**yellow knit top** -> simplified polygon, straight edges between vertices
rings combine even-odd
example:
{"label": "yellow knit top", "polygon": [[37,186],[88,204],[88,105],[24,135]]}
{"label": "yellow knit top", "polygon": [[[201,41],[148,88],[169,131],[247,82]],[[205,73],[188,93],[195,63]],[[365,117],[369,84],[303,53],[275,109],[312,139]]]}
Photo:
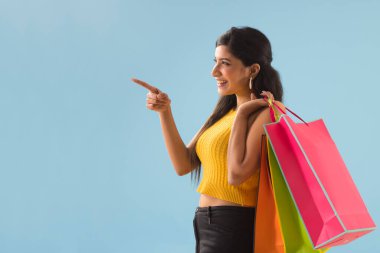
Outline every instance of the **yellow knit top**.
{"label": "yellow knit top", "polygon": [[235,186],[228,184],[227,157],[227,151],[228,143],[233,122],[236,115],[236,111],[232,109],[230,111],[205,131],[199,138],[196,145],[196,151],[202,165],[202,179],[197,189],[197,192],[211,196],[220,199],[240,204],[243,206],[256,206],[258,185],[259,170],[242,184]]}

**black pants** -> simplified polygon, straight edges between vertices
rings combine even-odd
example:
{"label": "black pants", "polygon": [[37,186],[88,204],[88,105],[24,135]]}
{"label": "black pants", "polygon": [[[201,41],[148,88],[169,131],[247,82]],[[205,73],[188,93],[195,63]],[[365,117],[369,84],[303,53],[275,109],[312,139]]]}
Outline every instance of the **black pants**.
{"label": "black pants", "polygon": [[196,253],[254,253],[254,233],[255,211],[255,207],[225,206],[212,206],[210,207],[197,207],[193,221],[194,230],[196,242]]}

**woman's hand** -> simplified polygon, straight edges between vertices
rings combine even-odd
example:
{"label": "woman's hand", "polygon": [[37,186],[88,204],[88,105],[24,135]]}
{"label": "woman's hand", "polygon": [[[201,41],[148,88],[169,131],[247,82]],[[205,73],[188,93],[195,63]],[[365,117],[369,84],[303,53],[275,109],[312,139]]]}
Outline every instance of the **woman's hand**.
{"label": "woman's hand", "polygon": [[248,117],[251,114],[257,111],[262,108],[270,105],[270,101],[274,102],[274,98],[272,93],[268,91],[263,91],[260,95],[264,97],[264,98],[253,99],[253,100],[246,102],[240,105],[237,112],[238,114],[244,117]]}
{"label": "woman's hand", "polygon": [[138,79],[132,78],[131,80],[136,83],[147,89],[149,91],[146,96],[146,107],[151,110],[158,112],[162,112],[167,111],[170,107],[171,101],[167,94],[155,87],[150,85],[147,83]]}

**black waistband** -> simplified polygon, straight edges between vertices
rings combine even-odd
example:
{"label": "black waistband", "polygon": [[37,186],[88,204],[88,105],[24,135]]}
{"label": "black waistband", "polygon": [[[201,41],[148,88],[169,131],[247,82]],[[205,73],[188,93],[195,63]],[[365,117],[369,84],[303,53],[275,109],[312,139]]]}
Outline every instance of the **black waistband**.
{"label": "black waistband", "polygon": [[208,206],[206,207],[198,207],[196,208],[196,212],[209,212],[221,210],[238,211],[251,211],[255,210],[255,207],[239,206]]}

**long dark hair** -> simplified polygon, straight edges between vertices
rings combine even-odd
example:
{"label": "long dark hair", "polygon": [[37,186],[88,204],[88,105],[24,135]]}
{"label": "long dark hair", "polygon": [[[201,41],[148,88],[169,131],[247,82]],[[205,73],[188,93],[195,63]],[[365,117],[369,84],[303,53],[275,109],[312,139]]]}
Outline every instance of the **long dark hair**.
{"label": "long dark hair", "polygon": [[[236,57],[242,61],[245,66],[249,66],[255,63],[260,64],[260,71],[253,81],[252,89],[251,91],[258,99],[262,90],[270,91],[278,102],[283,100],[283,89],[279,73],[271,66],[272,58],[272,53],[270,41],[268,39],[263,33],[256,29],[249,27],[232,27],[218,38],[216,42],[216,47],[222,45],[227,46],[230,52]],[[202,133],[220,119],[233,108],[237,107],[236,95],[233,94],[220,97],[213,111],[197,135],[194,142],[189,147],[190,159],[193,170],[191,172],[191,179],[199,182],[201,171],[201,163],[195,149],[198,140]]]}

